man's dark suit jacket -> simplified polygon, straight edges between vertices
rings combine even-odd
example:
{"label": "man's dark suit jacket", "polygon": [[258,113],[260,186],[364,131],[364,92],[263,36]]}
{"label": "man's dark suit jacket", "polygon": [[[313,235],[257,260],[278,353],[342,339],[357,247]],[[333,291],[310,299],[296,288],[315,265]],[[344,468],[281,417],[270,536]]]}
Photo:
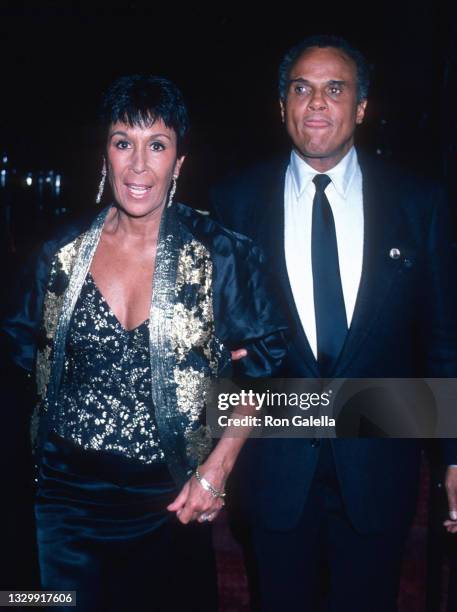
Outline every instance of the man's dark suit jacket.
{"label": "man's dark suit jacket", "polygon": [[[457,377],[457,316],[455,293],[455,273],[451,268],[446,201],[443,193],[435,184],[414,178],[387,166],[380,160],[360,160],[363,179],[364,235],[363,269],[354,314],[345,344],[332,373],[333,377],[347,378],[410,377]],[[406,528],[414,513],[417,493],[421,443],[414,439],[332,439],[335,463],[345,505],[353,525],[360,533],[376,533]],[[219,185],[212,193],[213,214],[226,226],[252,237],[265,250],[276,277],[277,291],[282,296],[293,332],[284,377],[320,377],[317,364],[298,317],[287,275],[284,251],[284,182],[288,158],[255,167]],[[251,440],[238,466],[238,474],[243,473],[242,496],[253,516],[269,529],[289,530],[298,522],[314,474],[319,450],[311,440],[293,439]],[[449,441],[442,444],[444,454],[443,461],[450,464],[457,463],[457,442]],[[390,249],[398,249],[401,257],[391,258]]]}

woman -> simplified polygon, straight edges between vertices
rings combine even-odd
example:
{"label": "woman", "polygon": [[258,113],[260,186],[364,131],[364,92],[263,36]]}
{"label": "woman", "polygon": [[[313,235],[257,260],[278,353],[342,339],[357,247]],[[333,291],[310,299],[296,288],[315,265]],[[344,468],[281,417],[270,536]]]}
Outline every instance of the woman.
{"label": "woman", "polygon": [[28,290],[20,309],[3,325],[18,366],[31,371],[36,356],[36,380],[40,400],[32,422],[40,464],[36,515],[42,588],[48,590],[76,590],[77,610],[181,610],[216,610],[216,579],[208,525],[223,507],[224,485],[244,440],[224,435],[212,450],[210,433],[203,423],[205,394],[210,379],[230,372],[230,350],[243,346],[248,355],[236,363],[237,373],[249,376],[271,376],[284,355],[283,325],[265,283],[261,255],[246,238],[230,233],[203,215],[172,200],[184,159],[188,128],[187,112],[178,88],[164,78],[136,75],[118,79],[105,94],[101,110],[107,146],[98,198],[100,202],[107,176],[115,200],[87,227],[73,228],[44,246],[36,268],[33,288]]}

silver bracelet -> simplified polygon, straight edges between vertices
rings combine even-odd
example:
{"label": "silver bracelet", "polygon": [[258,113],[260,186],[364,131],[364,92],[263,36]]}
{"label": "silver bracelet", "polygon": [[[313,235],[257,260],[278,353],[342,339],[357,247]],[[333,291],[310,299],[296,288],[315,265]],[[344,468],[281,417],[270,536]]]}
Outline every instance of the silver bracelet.
{"label": "silver bracelet", "polygon": [[200,484],[203,488],[205,490],[211,494],[215,498],[225,499],[226,493],[218,490],[209,482],[203,477],[201,475],[198,468],[194,472],[195,477]]}

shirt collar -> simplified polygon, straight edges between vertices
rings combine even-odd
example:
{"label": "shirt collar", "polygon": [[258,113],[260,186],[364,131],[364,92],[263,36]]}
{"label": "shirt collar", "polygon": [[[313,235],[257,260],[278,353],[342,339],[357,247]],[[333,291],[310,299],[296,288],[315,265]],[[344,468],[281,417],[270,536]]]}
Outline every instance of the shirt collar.
{"label": "shirt collar", "polygon": [[[342,158],[338,164],[324,173],[329,176],[338,194],[344,198],[346,197],[347,191],[358,166],[357,153],[353,145],[346,155]],[[318,173],[293,150],[291,154],[289,167],[290,169],[295,192],[297,199],[301,196],[314,177]]]}

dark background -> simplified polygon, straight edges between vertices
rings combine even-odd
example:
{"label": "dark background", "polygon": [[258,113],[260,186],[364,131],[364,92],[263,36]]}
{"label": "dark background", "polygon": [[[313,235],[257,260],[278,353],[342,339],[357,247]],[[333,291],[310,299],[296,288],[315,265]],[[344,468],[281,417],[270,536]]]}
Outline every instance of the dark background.
{"label": "dark background", "polygon": [[[7,151],[9,165],[17,168],[17,177],[24,177],[26,172],[53,169],[63,174],[61,199],[71,211],[93,206],[101,163],[95,135],[97,107],[102,90],[117,76],[138,71],[167,75],[181,87],[191,110],[193,129],[192,147],[179,184],[178,199],[200,208],[205,207],[205,186],[230,169],[268,155],[285,145],[277,102],[277,68],[284,51],[309,33],[334,33],[347,37],[366,54],[374,70],[367,121],[358,134],[361,146],[423,172],[448,179],[455,167],[457,73],[456,68],[456,9],[428,1],[368,3],[356,6],[345,3],[303,3],[301,9],[278,3],[272,9],[261,8],[200,8],[198,4],[181,5],[135,1],[97,3],[61,1],[4,3],[0,5],[0,54],[1,78],[0,151]],[[14,196],[14,206],[22,218],[36,203],[29,188]]]}
{"label": "dark background", "polygon": [[[0,247],[6,288],[16,269],[38,243],[65,219],[93,208],[102,160],[96,137],[97,106],[101,92],[118,75],[144,71],[170,77],[182,88],[191,111],[193,127],[191,149],[179,182],[178,199],[199,208],[206,208],[206,187],[228,171],[273,154],[287,146],[280,121],[277,97],[277,69],[283,53],[307,34],[331,33],[345,36],[365,53],[374,69],[367,120],[358,132],[358,141],[361,147],[422,174],[433,175],[449,187],[452,210],[457,197],[457,17],[455,8],[425,0],[354,4],[302,3],[300,10],[290,3],[276,3],[272,9],[261,7],[224,8],[222,3],[209,9],[193,4],[184,5],[133,1],[99,3],[59,1],[50,2],[0,2],[0,168],[7,172],[8,181],[0,190]],[[25,486],[30,467],[26,461],[27,417],[17,410],[17,398],[2,397],[1,463],[3,474],[0,516],[4,588],[33,586],[37,571],[33,559],[32,487]],[[38,194],[35,183],[27,188],[24,177],[51,170],[62,175],[62,191],[58,197]]]}

